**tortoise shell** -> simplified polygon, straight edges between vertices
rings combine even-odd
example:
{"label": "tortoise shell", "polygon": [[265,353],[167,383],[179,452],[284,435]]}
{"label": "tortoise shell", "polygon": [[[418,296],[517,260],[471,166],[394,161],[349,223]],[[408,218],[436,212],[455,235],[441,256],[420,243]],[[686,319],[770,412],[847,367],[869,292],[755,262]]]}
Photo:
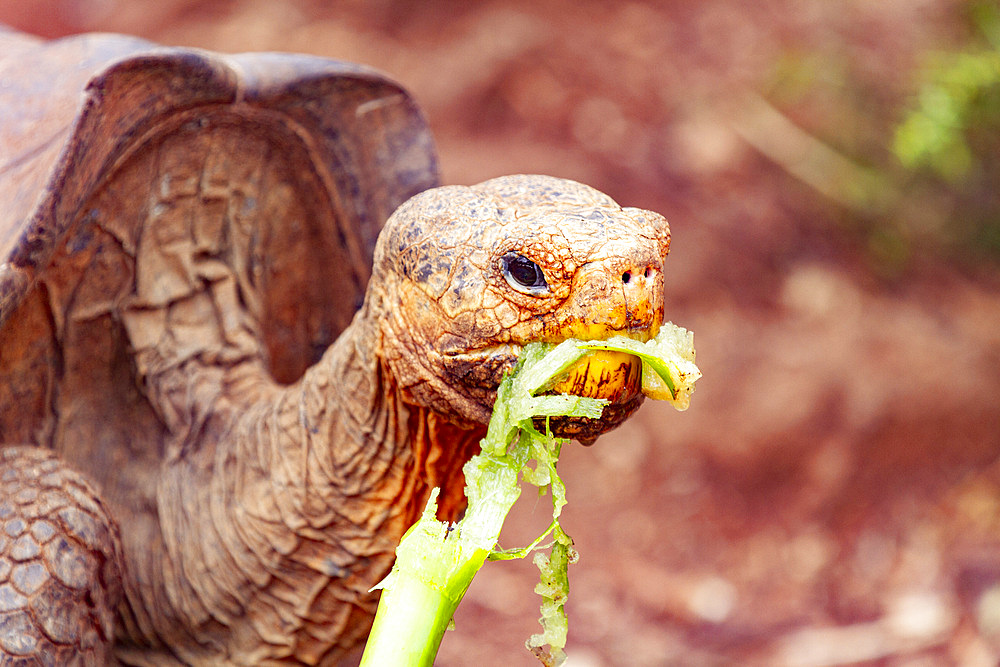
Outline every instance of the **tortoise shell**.
{"label": "tortoise shell", "polygon": [[[191,49],[165,48],[123,35],[85,35],[48,42],[0,30],[0,202],[0,443],[39,443],[60,448],[51,417],[55,411],[94,435],[94,441],[76,456],[104,459],[152,414],[135,385],[131,346],[145,337],[175,336],[178,349],[226,357],[261,353],[274,379],[292,383],[335,340],[360,304],[370,273],[372,251],[382,223],[403,200],[438,183],[436,160],[428,126],[408,92],[382,74],[362,66],[293,54],[222,55]],[[191,303],[169,323],[157,322],[166,304],[183,300]],[[196,323],[208,301],[216,304],[209,328]],[[212,300],[190,299],[199,292],[213,292]]]}

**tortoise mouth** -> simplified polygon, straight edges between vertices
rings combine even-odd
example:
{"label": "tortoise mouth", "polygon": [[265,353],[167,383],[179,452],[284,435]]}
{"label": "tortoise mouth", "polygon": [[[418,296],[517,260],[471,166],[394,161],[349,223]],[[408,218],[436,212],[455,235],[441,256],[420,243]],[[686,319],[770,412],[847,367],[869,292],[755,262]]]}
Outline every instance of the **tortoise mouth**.
{"label": "tortoise mouth", "polygon": [[[552,385],[545,393],[552,394],[566,394],[607,400],[600,419],[577,417],[556,417],[548,419],[548,427],[556,436],[576,439],[586,446],[592,444],[598,436],[617,427],[639,407],[644,397],[642,391],[642,366],[638,357],[623,352],[597,351],[581,359],[568,370],[564,377]],[[536,427],[544,427],[544,420],[536,419]]]}
{"label": "tortoise mouth", "polygon": [[[547,426],[553,434],[559,437],[575,439],[585,445],[590,445],[601,435],[615,428],[637,410],[644,398],[642,391],[642,365],[638,357],[622,352],[596,351],[579,360],[544,390],[545,394],[566,394],[608,400],[600,418],[562,417],[537,418],[534,425],[541,430]],[[503,376],[514,368],[523,348],[521,344],[507,343],[446,355],[450,375],[474,392],[480,393],[491,411],[496,391]],[[648,340],[656,334],[655,327],[642,330],[604,330],[602,335],[580,340],[602,340],[615,336],[625,336],[643,341]]]}

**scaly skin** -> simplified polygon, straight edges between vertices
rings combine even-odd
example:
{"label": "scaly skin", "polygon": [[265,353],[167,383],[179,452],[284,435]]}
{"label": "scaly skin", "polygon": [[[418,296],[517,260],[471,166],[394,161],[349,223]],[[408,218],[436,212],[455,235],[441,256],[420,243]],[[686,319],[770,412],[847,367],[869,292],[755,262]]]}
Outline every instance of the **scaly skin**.
{"label": "scaly skin", "polygon": [[0,663],[17,664],[18,656],[43,656],[52,664],[106,664],[111,657],[109,649],[114,630],[114,608],[121,600],[121,565],[116,528],[104,504],[97,500],[91,486],[50,452],[36,447],[12,447],[0,450],[0,618]]}
{"label": "scaly skin", "polygon": [[[669,227],[661,215],[637,209],[621,208],[607,196],[579,183],[540,176],[509,176],[471,187],[444,187],[419,195],[401,206],[383,232],[373,271],[380,279],[371,292],[398,300],[405,308],[389,301],[383,331],[386,363],[412,400],[458,419],[480,423],[488,421],[499,380],[513,365],[521,344],[532,341],[558,342],[571,337],[591,339],[622,331],[654,336],[663,318],[663,262],[669,249]],[[513,288],[502,272],[502,257],[513,251],[534,261],[543,271],[549,289],[539,295]]]}
{"label": "scaly skin", "polygon": [[[461,465],[476,449],[503,373],[512,367],[521,345],[529,341],[603,337],[617,331],[652,335],[662,322],[662,264],[669,248],[669,228],[658,214],[620,207],[603,194],[573,182],[537,176],[514,176],[471,187],[444,187],[414,197],[392,216],[379,239],[371,281],[363,307],[333,346],[293,386],[276,385],[250,344],[241,349],[238,335],[225,360],[179,352],[176,343],[135,324],[159,316],[124,302],[119,315],[130,338],[137,379],[164,426],[163,459],[153,474],[155,490],[118,481],[114,473],[77,460],[72,464],[97,479],[121,528],[125,601],[119,608],[117,656],[128,664],[330,664],[367,634],[376,599],[366,591],[389,571],[396,542],[419,513],[432,486],[444,486],[444,512],[453,516],[461,509]],[[548,287],[530,292],[505,275],[504,260],[513,252],[537,263]]]}

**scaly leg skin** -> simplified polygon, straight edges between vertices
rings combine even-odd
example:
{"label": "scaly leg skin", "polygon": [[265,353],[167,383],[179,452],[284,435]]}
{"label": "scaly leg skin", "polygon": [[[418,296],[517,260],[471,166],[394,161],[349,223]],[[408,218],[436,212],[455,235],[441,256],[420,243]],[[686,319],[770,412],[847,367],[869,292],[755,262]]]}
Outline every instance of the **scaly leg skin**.
{"label": "scaly leg skin", "polygon": [[8,447],[0,449],[0,665],[105,665],[111,662],[115,608],[122,598],[117,527],[89,484],[49,450],[33,447]]}

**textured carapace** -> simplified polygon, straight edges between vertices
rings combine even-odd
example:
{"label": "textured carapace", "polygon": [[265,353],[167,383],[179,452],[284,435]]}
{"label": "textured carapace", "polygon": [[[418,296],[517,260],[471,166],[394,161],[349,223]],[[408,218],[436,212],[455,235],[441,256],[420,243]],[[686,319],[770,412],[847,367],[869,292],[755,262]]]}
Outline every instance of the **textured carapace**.
{"label": "textured carapace", "polygon": [[121,600],[121,556],[118,552],[118,534],[108,511],[89,484],[48,450],[32,447],[0,448],[0,622],[0,663],[12,664],[3,659],[21,655],[44,655],[48,664],[108,664],[112,658],[109,648],[114,632],[114,610]]}
{"label": "textured carapace", "polygon": [[[331,664],[364,638],[376,605],[370,589],[389,571],[397,542],[439,485],[441,515],[454,518],[463,508],[462,464],[476,451],[500,380],[527,341],[654,334],[662,319],[662,264],[670,244],[667,224],[658,214],[620,207],[607,196],[578,183],[542,176],[505,177],[472,187],[437,188],[436,160],[425,122],[405,90],[375,72],[319,59],[271,54],[220,56],[199,51],[163,49],[122,37],[86,36],[48,43],[0,32],[0,109],[9,116],[0,129],[0,572],[0,662],[79,653],[87,664],[101,664],[111,652],[125,665]],[[623,416],[635,409],[638,400],[619,406]],[[379,225],[398,207],[377,242]]]}

